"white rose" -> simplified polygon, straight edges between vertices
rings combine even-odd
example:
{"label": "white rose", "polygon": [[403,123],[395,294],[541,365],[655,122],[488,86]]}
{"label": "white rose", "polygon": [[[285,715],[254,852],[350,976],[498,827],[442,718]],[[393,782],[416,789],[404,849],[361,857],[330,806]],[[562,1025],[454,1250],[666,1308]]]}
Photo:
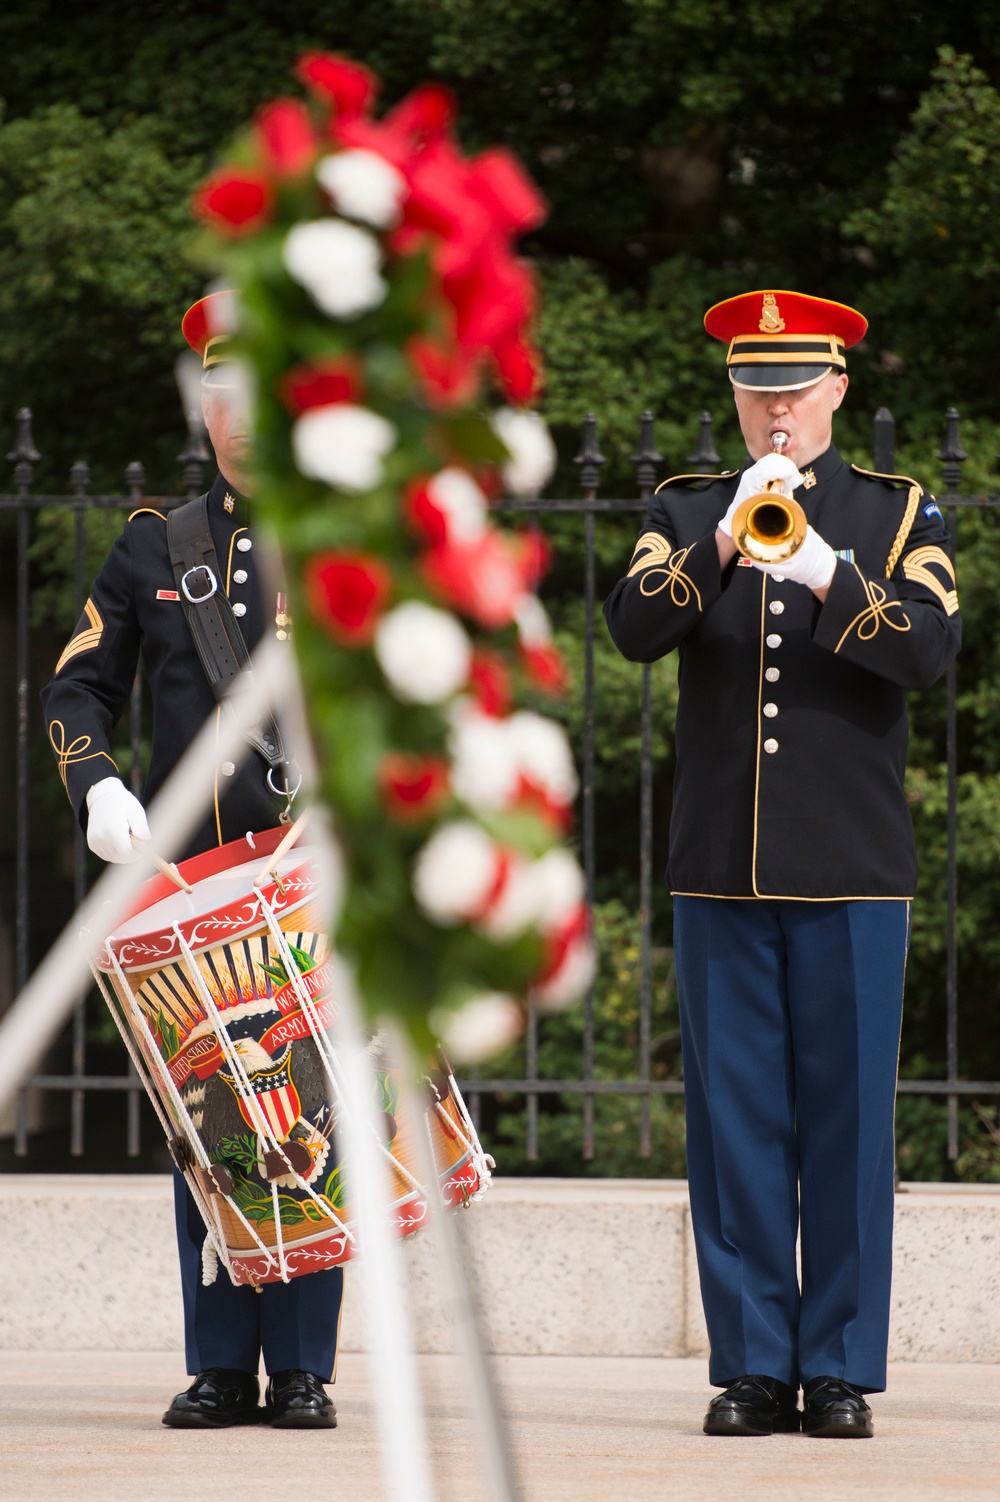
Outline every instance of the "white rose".
{"label": "white rose", "polygon": [[503,993],[491,992],[478,995],[454,1011],[439,1007],[430,1012],[429,1023],[453,1061],[468,1064],[477,1064],[510,1045],[521,1035],[524,1023],[523,1012],[515,999]]}
{"label": "white rose", "polygon": [[395,444],[398,432],[386,419],[368,409],[344,403],[309,409],[297,419],[292,430],[292,444],[295,463],[301,473],[347,491],[362,493],[373,488],[381,481],[383,471],[382,460]]}
{"label": "white rose", "polygon": [[578,789],[578,780],[568,739],[562,727],[554,721],[530,711],[519,711],[508,721],[518,767],[525,777],[563,806],[573,801]]}
{"label": "white rose", "polygon": [[491,938],[501,941],[512,939],[534,925],[537,908],[537,897],[534,864],[515,856],[511,861],[507,878],[496,901],[477,925]]}
{"label": "white rose", "polygon": [[533,997],[542,1010],[559,1010],[573,1004],[587,991],[593,980],[596,972],[596,955],[592,941],[586,937],[580,937],[569,945],[562,962],[556,972],[541,985],[534,988]]}
{"label": "white rose", "polygon": [[406,180],[396,168],[377,153],[362,148],[325,156],[316,166],[316,177],[338,210],[352,219],[361,220],[381,229],[395,226],[400,216],[400,202],[406,190]]}
{"label": "white rose", "polygon": [[507,806],[516,794],[519,774],[514,746],[509,731],[509,721],[482,714],[472,704],[466,704],[452,718],[452,727],[449,739],[449,752],[452,759],[452,787],[456,796],[474,809],[499,810]]}
{"label": "white rose", "polygon": [[545,423],[537,413],[516,411],[510,408],[503,408],[494,413],[492,426],[510,454],[510,459],[502,466],[502,475],[506,488],[514,495],[534,495],[548,482],[555,470],[557,458],[556,449]]}
{"label": "white rose", "polygon": [[481,911],[496,883],[501,859],[498,848],[483,829],[470,821],[456,821],[443,826],[434,833],[415,858],[412,885],[418,903],[431,920],[446,926],[456,925]]}
{"label": "white rose", "polygon": [[308,290],[319,307],[336,318],[348,319],[379,306],[389,290],[379,273],[383,256],[377,240],[365,230],[331,217],[293,226],[284,243],[283,261],[291,276]]}
{"label": "white rose", "polygon": [[448,541],[465,542],[475,540],[486,528],[488,505],[485,494],[466,471],[454,466],[449,466],[438,473],[429,483],[427,488],[430,498],[444,514]]}
{"label": "white rose", "polygon": [[554,931],[569,921],[578,910],[585,897],[586,883],[584,874],[576,858],[566,849],[556,847],[532,864],[532,878],[535,905],[534,922],[544,932]]}
{"label": "white rose", "polygon": [[410,601],[398,606],[383,617],[376,630],[374,649],[378,663],[396,697],[407,703],[437,704],[449,698],[467,683],[472,659],[472,644],[462,625],[451,613],[418,601]]}
{"label": "white rose", "polygon": [[547,612],[536,594],[526,592],[515,600],[513,614],[520,640],[526,646],[538,646],[547,644],[552,637],[551,625]]}
{"label": "white rose", "polygon": [[480,925],[492,938],[511,939],[531,926],[546,934],[555,933],[578,914],[585,895],[585,879],[579,864],[568,850],[556,848],[537,860],[531,862],[515,857],[499,897]]}

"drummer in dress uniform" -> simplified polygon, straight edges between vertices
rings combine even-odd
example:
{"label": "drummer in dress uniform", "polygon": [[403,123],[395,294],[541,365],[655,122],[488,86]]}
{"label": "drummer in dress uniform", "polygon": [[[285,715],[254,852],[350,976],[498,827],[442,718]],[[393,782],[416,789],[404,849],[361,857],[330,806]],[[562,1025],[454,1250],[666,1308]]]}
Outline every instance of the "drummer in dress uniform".
{"label": "drummer in dress uniform", "polygon": [[[153,707],[150,763],[143,799],[153,798],[206,720],[220,713],[187,624],[170,558],[165,513],[146,505],[132,514],[97,577],[82,617],[42,695],[48,731],[64,785],[92,850],[105,861],[129,862],[149,835],[143,804],[124,787],[111,753],[110,735],[128,702],[139,659],[143,662]],[[221,1276],[205,1287],[201,1275],[205,1226],[181,1174],[175,1172],[175,1207],[183,1292],[186,1359],[194,1384],[173,1400],[162,1421],[173,1427],[218,1427],[257,1421],[261,1354],[269,1377],[263,1418],[279,1427],[333,1427],[336,1413],[322,1385],[334,1379],[344,1273],[337,1267],[263,1286],[259,1292]],[[203,415],[220,470],[207,496],[207,516],[224,587],[250,652],[275,624],[276,601],[264,597],[250,521],[249,429],[236,371],[228,355],[223,313],[227,293],[215,293],[195,304],[184,317],[182,331],[203,362]],[[224,759],[214,769],[209,816],[187,850],[188,856],[276,825],[288,800],[261,757],[253,751],[240,767]]]}
{"label": "drummer in dress uniform", "polygon": [[[884,1390],[891,1272],[894,1175],[894,1106],[904,975],[917,856],[904,787],[908,691],[930,687],[959,651],[960,616],[948,533],[935,499],[910,477],[877,475],[845,463],[832,443],[832,418],[847,392],[846,350],[865,334],[866,319],[838,303],[790,292],[764,290],[729,299],[708,311],[705,328],[728,346],[727,365],[749,461],[740,471],[715,477],[683,476],[664,482],[650,504],[630,566],[604,605],[610,633],[626,658],[647,663],[679,649],[679,694],[668,878],[674,898],[675,955],[685,1069],[689,1187],[703,1301],[710,1340],[710,1382],[726,1390],[712,1401],[703,1427],[708,1434],[758,1434],[801,1429],[816,1436],[869,1436],[873,1422],[864,1394]],[[733,544],[732,521],[737,505],[777,479],[793,493],[810,523],[801,547],[781,564],[752,564]],[[772,451],[778,431],[788,436],[783,455]]]}

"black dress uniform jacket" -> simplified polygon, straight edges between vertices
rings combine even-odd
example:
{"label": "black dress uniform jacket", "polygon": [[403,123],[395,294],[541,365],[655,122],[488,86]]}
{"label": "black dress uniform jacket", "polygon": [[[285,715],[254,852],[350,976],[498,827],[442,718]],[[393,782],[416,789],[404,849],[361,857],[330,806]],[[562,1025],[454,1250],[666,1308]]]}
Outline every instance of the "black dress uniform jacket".
{"label": "black dress uniform jacket", "polygon": [[[153,716],[149,771],[142,796],[148,801],[155,795],[204,723],[220,712],[207,682],[179,600],[167,546],[165,513],[143,506],[131,516],[98,575],[84,613],[42,696],[49,736],[69,798],[84,829],[88,820],[87,793],[94,784],[118,773],[109,748],[112,731],[127,704],[141,654],[151,693]],[[248,648],[253,651],[275,610],[266,610],[245,500],[220,474],[208,494],[208,516],[221,573],[219,584],[229,594]],[[231,763],[216,765],[210,796],[211,813],[185,852],[191,854],[277,824],[284,802],[267,791],[265,763],[251,750],[238,770],[230,773]]]}
{"label": "black dress uniform jacket", "polygon": [[953,659],[960,645],[960,618],[947,530],[935,500],[908,478],[876,476],[847,465],[832,445],[812,466],[796,495],[813,527],[840,556],[823,605],[806,586],[773,578],[736,560],[721,572],[714,532],[735,494],[740,475],[677,477],[652,498],[627,576],[617,584],[603,607],[611,634],[625,658],[648,663],[679,647],[679,696],[668,880],[674,894],[810,899],[911,897],[916,884],[916,852],[903,783],[908,732],[905,691],[929,687]]}

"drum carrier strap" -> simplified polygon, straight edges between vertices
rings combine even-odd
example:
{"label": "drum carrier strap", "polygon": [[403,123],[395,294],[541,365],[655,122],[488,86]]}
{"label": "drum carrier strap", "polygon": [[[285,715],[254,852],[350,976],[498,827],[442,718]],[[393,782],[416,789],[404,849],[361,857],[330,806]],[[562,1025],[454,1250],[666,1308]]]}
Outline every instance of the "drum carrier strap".
{"label": "drum carrier strap", "polygon": [[[170,560],[185,617],[206,678],[217,703],[221,703],[242,684],[250,684],[250,655],[227,593],[220,586],[220,569],[208,517],[208,497],[207,493],[167,513],[167,538]],[[292,787],[292,773],[277,724],[269,715],[246,732],[245,738],[267,765],[267,786],[276,796],[286,798],[286,807],[280,817],[282,823],[289,822],[291,805],[301,779]]]}

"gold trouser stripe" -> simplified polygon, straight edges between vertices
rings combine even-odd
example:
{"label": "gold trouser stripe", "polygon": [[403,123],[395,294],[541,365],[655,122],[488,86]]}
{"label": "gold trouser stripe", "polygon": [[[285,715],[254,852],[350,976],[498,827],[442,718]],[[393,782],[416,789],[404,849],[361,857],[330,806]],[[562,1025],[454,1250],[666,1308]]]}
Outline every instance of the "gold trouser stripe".
{"label": "gold trouser stripe", "polygon": [[914,483],[909,490],[906,509],[901,523],[886,563],[884,575],[886,579],[890,578],[902,553],[914,521],[918,504],[923,494],[922,487]]}
{"label": "gold trouser stripe", "polygon": [[66,664],[80,654],[94,649],[99,645],[104,631],[104,623],[92,599],[88,598],[83,611],[91,625],[71,638],[60,657],[55,668],[55,674],[59,673]]}
{"label": "gold trouser stripe", "polygon": [[751,877],[754,894],[758,895],[756,872],[761,765],[763,738],[763,718],[762,711],[765,651],[767,628],[767,576],[764,574],[761,585],[760,649],[758,689],[757,733],[753,820],[753,835]]}
{"label": "gold trouser stripe", "polygon": [[913,582],[920,583],[939,598],[949,616],[959,611],[957,591],[953,588],[949,590],[931,570],[929,564],[941,568],[955,584],[955,571],[949,556],[939,546],[929,545],[915,550],[906,556],[902,565],[904,576]]}

